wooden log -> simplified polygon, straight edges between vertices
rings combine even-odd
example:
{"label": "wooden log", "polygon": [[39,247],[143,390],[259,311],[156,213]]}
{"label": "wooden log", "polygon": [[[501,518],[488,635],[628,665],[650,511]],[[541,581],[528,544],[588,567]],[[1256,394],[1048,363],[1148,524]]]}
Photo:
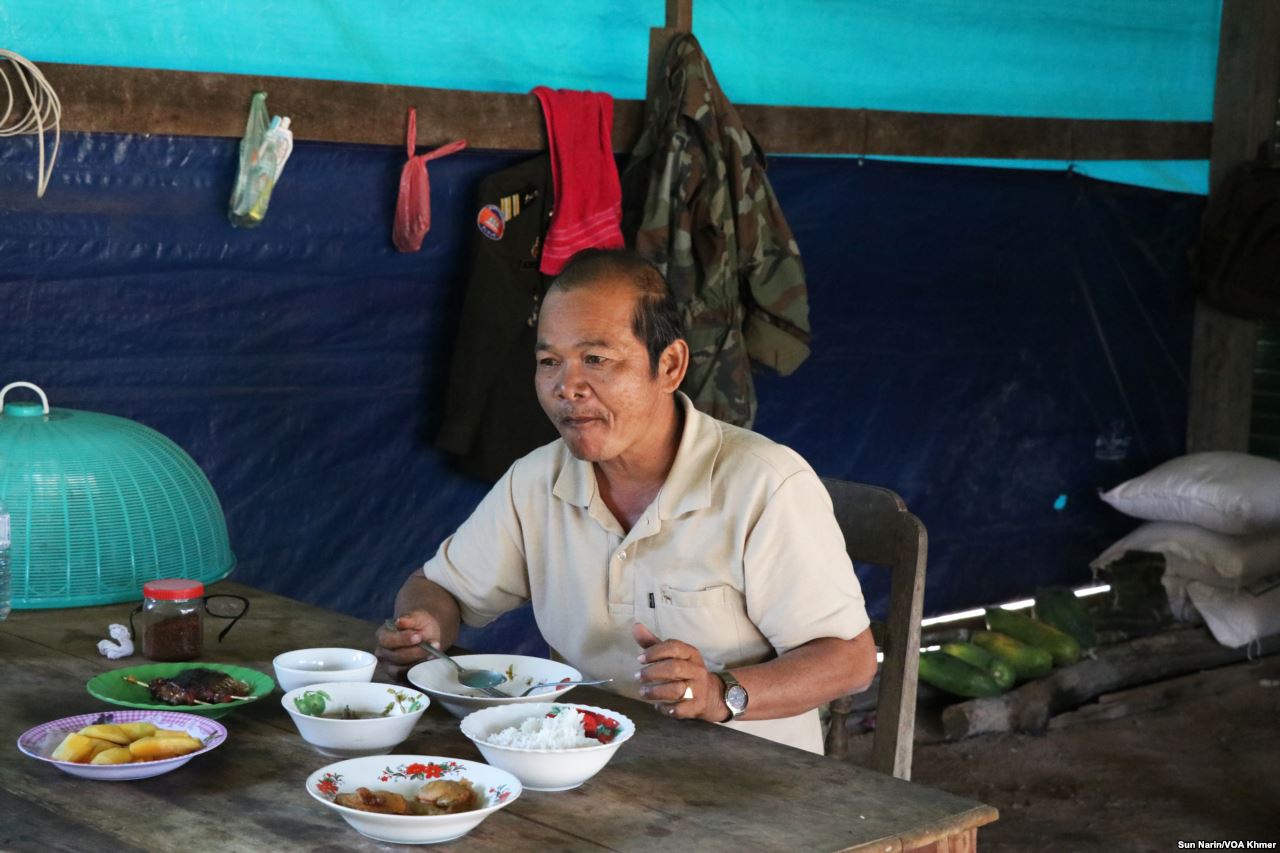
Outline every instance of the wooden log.
{"label": "wooden log", "polygon": [[1159,709],[1184,700],[1209,695],[1214,695],[1234,686],[1280,676],[1280,659],[1273,658],[1260,662],[1249,662],[1226,666],[1128,690],[1101,695],[1098,702],[1052,718],[1047,726],[1052,731],[1083,724],[1124,718],[1135,714]]}
{"label": "wooden log", "polygon": [[[1045,730],[1051,717],[1072,709],[1104,693],[1241,661],[1247,659],[1246,648],[1232,649],[1219,645],[1205,628],[1169,632],[1100,649],[1093,658],[1056,670],[1046,677],[1029,682],[1001,696],[964,701],[946,708],[942,715],[944,731],[950,740],[988,732],[1011,731],[1039,733]],[[1260,654],[1267,655],[1280,650],[1280,634],[1262,640]]]}
{"label": "wooden log", "polygon": [[[62,131],[166,134],[241,137],[252,92],[268,91],[271,110],[293,118],[294,139],[403,146],[406,107],[414,106],[418,113],[418,145],[433,146],[464,137],[472,148],[539,150],[545,148],[545,124],[536,98],[528,94],[471,91],[265,76],[48,63],[39,66],[62,100]],[[1208,155],[1213,127],[1207,122],[964,115],[877,110],[737,104],[741,117],[765,150],[773,154],[845,154],[1033,159],[1164,160],[1202,159]],[[612,137],[615,151],[630,152],[642,130],[644,104],[639,100],[616,99]],[[651,29],[650,52],[660,59],[676,28]]]}

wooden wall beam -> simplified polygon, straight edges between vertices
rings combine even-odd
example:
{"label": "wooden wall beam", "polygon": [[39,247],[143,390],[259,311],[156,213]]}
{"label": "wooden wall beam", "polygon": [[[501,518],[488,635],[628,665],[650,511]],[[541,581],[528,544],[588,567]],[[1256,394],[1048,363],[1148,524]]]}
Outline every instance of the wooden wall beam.
{"label": "wooden wall beam", "polygon": [[1207,158],[1211,129],[1208,123],[1008,117],[827,108],[738,105],[740,115],[768,153],[846,154],[1076,160],[1095,159],[1174,160]]}
{"label": "wooden wall beam", "polygon": [[[1280,119],[1280,3],[1258,3],[1253,0],[1225,0],[1222,9],[1210,168],[1211,193],[1232,166],[1257,156],[1258,146],[1270,138],[1274,122]],[[1191,359],[1187,451],[1248,450],[1252,403],[1253,364],[1256,352],[1257,323],[1232,317],[1201,302],[1196,307]]]}
{"label": "wooden wall beam", "polygon": [[[295,139],[402,145],[406,107],[417,107],[420,144],[437,145],[461,137],[477,148],[537,150],[545,147],[545,131],[536,98],[524,95],[288,78],[46,63],[40,67],[59,95],[63,108],[63,129],[77,131],[241,137],[252,91],[266,90],[271,111],[292,116]],[[738,105],[744,120],[768,153],[886,155],[993,158],[1186,160],[1209,157],[1210,124],[1199,122],[1161,122],[1000,117],[847,109]],[[635,99],[615,102],[614,146],[618,151],[629,151],[640,133],[643,104]]]}

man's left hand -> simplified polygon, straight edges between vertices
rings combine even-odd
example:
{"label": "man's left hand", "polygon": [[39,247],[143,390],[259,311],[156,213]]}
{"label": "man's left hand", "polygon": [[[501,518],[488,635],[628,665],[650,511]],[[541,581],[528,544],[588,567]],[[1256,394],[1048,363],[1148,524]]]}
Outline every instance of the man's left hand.
{"label": "man's left hand", "polygon": [[677,639],[663,640],[639,623],[634,623],[632,635],[643,651],[638,659],[643,665],[635,675],[641,686],[642,697],[656,703],[656,707],[665,714],[680,719],[701,719],[716,722],[724,721],[731,714],[722,699],[723,683],[708,670],[700,652],[696,647]]}

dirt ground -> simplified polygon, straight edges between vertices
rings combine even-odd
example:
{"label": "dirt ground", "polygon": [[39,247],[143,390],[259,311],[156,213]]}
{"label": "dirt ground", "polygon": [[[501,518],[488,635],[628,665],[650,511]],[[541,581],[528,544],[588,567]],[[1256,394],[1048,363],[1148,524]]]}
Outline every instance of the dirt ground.
{"label": "dirt ground", "polygon": [[[1169,707],[1118,720],[1085,724],[1040,735],[984,735],[953,743],[916,742],[912,780],[996,806],[1001,819],[979,830],[978,849],[984,853],[1023,853],[1027,851],[1178,851],[1178,841],[1272,841],[1280,851],[1280,688],[1252,679],[1216,695],[1187,699]],[[868,736],[857,737],[850,761],[869,749]]]}

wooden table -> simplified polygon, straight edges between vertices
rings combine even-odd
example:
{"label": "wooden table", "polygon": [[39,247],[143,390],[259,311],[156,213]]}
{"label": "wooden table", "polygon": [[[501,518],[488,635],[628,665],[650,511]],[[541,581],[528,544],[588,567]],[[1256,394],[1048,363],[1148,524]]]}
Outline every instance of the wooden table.
{"label": "wooden table", "polygon": [[[597,776],[575,791],[552,793],[528,791],[463,838],[439,848],[478,851],[553,850],[924,850],[972,851],[978,827],[997,819],[992,807],[706,723],[671,721],[642,703],[588,688],[575,688],[570,698],[617,709],[636,721],[638,732]],[[125,622],[131,604],[66,610],[16,611],[0,627],[0,739],[9,745],[0,769],[0,849],[8,851],[250,851],[273,850],[349,851],[405,849],[363,838],[307,794],[302,784],[311,771],[334,760],[315,753],[297,734],[276,693],[221,718],[230,735],[224,745],[169,774],[144,780],[111,783],[80,779],[21,755],[13,744],[25,729],[58,717],[111,709],[85,692],[85,681],[101,671],[147,662],[139,656],[112,662],[98,654],[95,643],[106,636],[108,623]],[[250,666],[270,674],[272,657],[285,650],[317,646],[372,647],[373,624],[237,584],[224,582],[212,590],[249,596],[253,608],[220,645],[212,641],[217,619],[206,624],[206,659]],[[398,752],[483,760],[451,716],[433,705]]]}

